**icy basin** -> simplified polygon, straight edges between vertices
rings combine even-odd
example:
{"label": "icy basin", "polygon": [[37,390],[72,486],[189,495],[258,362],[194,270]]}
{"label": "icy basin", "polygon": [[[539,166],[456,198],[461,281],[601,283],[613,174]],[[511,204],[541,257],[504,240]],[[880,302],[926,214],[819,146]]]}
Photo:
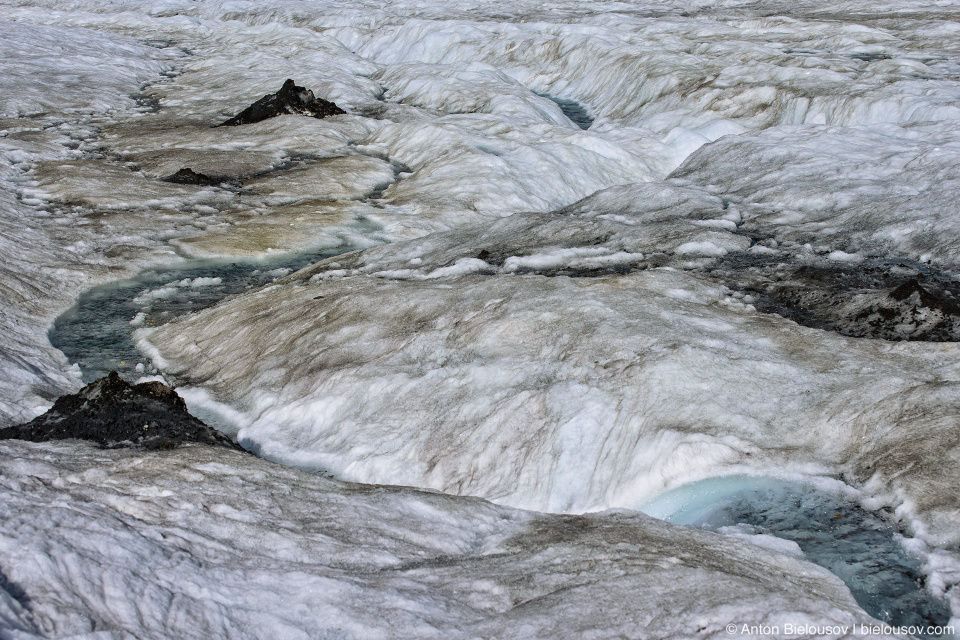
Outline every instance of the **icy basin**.
{"label": "icy basin", "polygon": [[594,119],[583,105],[574,100],[556,97],[546,93],[541,93],[537,92],[537,95],[548,99],[557,104],[566,117],[583,130],[588,130],[593,123]]}
{"label": "icy basin", "polygon": [[742,475],[708,479],[688,484],[665,493],[641,506],[640,511],[677,524],[689,525],[727,535],[733,535],[782,552],[799,555],[829,570],[844,581],[861,607],[875,618],[895,626],[945,625],[950,617],[949,607],[926,590],[921,560],[909,554],[900,542],[901,536],[895,527],[880,516],[864,509],[850,497],[804,483]]}
{"label": "icy basin", "polygon": [[116,370],[129,381],[151,372],[151,365],[136,348],[132,339],[132,332],[143,326],[159,326],[179,316],[211,306],[230,296],[263,286],[290,273],[320,260],[359,248],[351,245],[292,253],[260,260],[206,261],[192,261],[183,267],[146,270],[135,278],[98,287],[83,294],[75,306],[57,318],[49,334],[50,343],[65,354],[71,363],[76,363],[80,367],[85,384]]}

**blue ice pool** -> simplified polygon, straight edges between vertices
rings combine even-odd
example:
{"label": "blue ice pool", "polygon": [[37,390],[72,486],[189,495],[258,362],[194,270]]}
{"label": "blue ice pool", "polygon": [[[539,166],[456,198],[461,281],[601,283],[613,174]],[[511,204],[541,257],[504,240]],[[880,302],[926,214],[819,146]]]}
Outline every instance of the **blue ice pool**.
{"label": "blue ice pool", "polygon": [[909,554],[900,542],[901,537],[896,527],[878,514],[866,510],[851,498],[804,483],[745,476],[730,476],[691,483],[668,492],[643,505],[640,511],[668,521],[725,533],[765,534],[796,543],[806,559],[826,568],[843,580],[861,607],[875,618],[895,626],[925,626],[946,624],[950,617],[949,607],[926,589],[920,559]]}

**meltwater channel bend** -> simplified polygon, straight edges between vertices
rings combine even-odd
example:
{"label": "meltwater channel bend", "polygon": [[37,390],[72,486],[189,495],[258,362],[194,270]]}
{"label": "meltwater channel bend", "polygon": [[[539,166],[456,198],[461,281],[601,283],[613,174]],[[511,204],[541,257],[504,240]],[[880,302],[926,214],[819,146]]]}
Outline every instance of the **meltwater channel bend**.
{"label": "meltwater channel bend", "polygon": [[790,554],[800,556],[829,570],[843,580],[861,607],[878,620],[899,627],[933,627],[946,625],[950,619],[950,608],[926,589],[921,560],[908,553],[900,541],[897,528],[879,515],[866,510],[851,498],[807,483],[741,475],[707,479],[679,487],[660,496],[640,507],[647,514],[679,524],[689,525],[737,537]]}
{"label": "meltwater channel bend", "polygon": [[335,248],[285,254],[258,260],[198,260],[176,267],[145,270],[133,279],[112,283],[92,289],[82,295],[75,306],[57,318],[49,334],[50,343],[80,367],[84,383],[88,383],[115,370],[130,381],[151,372],[151,365],[135,347],[131,334],[139,327],[163,325],[181,315],[209,307],[230,296],[263,286],[294,271],[321,260],[360,248],[352,245],[341,245]]}

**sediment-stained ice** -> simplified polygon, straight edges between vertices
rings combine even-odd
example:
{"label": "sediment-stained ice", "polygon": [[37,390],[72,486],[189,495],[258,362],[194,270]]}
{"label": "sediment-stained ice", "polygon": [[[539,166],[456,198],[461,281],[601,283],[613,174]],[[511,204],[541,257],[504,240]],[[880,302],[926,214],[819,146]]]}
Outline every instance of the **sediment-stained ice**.
{"label": "sediment-stained ice", "polygon": [[960,259],[957,192],[960,176],[960,131],[955,120],[928,124],[857,127],[786,127],[769,129],[759,133],[725,138],[696,152],[672,176],[716,189],[732,202],[757,204],[743,228],[758,237],[809,244],[838,261],[861,260],[865,257],[907,258],[924,263],[934,263],[956,273]]}
{"label": "sediment-stained ice", "polygon": [[[948,492],[921,490],[943,474],[928,465],[943,465],[942,448],[953,448],[947,400],[959,391],[951,346],[896,344],[848,339],[761,314],[695,269],[720,253],[745,251],[750,242],[721,225],[727,213],[718,199],[692,196],[688,189],[651,185],[600,194],[566,211],[553,214],[518,214],[492,226],[472,227],[329,259],[264,289],[141,335],[163,369],[209,389],[222,401],[244,409],[249,419],[239,435],[267,457],[332,471],[349,479],[417,485],[492,498],[514,505],[552,511],[578,511],[634,504],[671,485],[729,468],[793,464],[876,479],[896,477],[895,487],[913,487],[915,505],[940,524],[934,538],[949,541],[957,506]],[[925,429],[945,436],[934,451],[914,435]],[[929,462],[903,469],[894,451]]]}
{"label": "sediment-stained ice", "polygon": [[[951,409],[960,391],[951,343],[896,343],[848,338],[761,313],[710,276],[709,265],[720,254],[748,251],[749,243],[730,218],[748,217],[716,198],[683,186],[654,184],[614,188],[554,214],[518,214],[498,222],[331,258],[260,290],[140,335],[141,347],[159,368],[201,391],[192,397],[208,409],[222,403],[241,410],[239,439],[260,455],[292,465],[325,470],[345,479],[424,486],[544,511],[579,512],[615,507],[636,507],[663,490],[711,475],[776,470],[798,474],[840,475],[891,507],[916,538],[936,550],[956,545],[957,424]],[[952,569],[940,576],[952,584]]]}

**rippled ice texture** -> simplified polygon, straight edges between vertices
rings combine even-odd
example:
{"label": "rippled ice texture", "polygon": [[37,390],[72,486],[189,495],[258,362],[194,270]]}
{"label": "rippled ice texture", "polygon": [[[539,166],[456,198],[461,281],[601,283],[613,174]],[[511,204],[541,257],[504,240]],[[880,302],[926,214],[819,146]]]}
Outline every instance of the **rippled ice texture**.
{"label": "rippled ice texture", "polygon": [[[875,258],[918,262],[949,276],[958,272],[959,25],[950,4],[862,2],[721,3],[489,2],[113,2],[21,0],[4,3],[0,69],[0,423],[28,420],[80,384],[80,373],[46,339],[52,320],[91,286],[190,258],[260,257],[286,251],[395,242],[330,261],[137,338],[142,349],[198,405],[221,412],[249,446],[269,457],[351,480],[412,484],[549,511],[580,511],[634,505],[676,485],[721,473],[769,470],[841,476],[911,532],[932,590],[960,609],[958,582],[959,375],[954,344],[907,344],[845,338],[759,313],[710,269],[715,259],[732,254],[760,255],[795,265]],[[288,115],[245,127],[210,128],[290,78],[349,112],[323,121]],[[32,616],[49,635],[67,610],[78,612],[63,633],[92,629],[114,602],[111,575],[63,562],[48,576],[54,586],[88,575],[109,597],[57,608],[48,597]],[[179,185],[158,180],[183,168],[231,179],[222,188]],[[782,609],[770,602],[741,610],[739,589],[709,611],[757,611],[771,622]],[[56,592],[24,570],[4,579],[27,595]],[[587,130],[570,120],[555,100],[575,100],[595,120]],[[13,558],[35,531],[2,534]],[[664,605],[649,602],[643,611],[660,620]],[[135,610],[111,614],[128,621],[144,618]]]}

